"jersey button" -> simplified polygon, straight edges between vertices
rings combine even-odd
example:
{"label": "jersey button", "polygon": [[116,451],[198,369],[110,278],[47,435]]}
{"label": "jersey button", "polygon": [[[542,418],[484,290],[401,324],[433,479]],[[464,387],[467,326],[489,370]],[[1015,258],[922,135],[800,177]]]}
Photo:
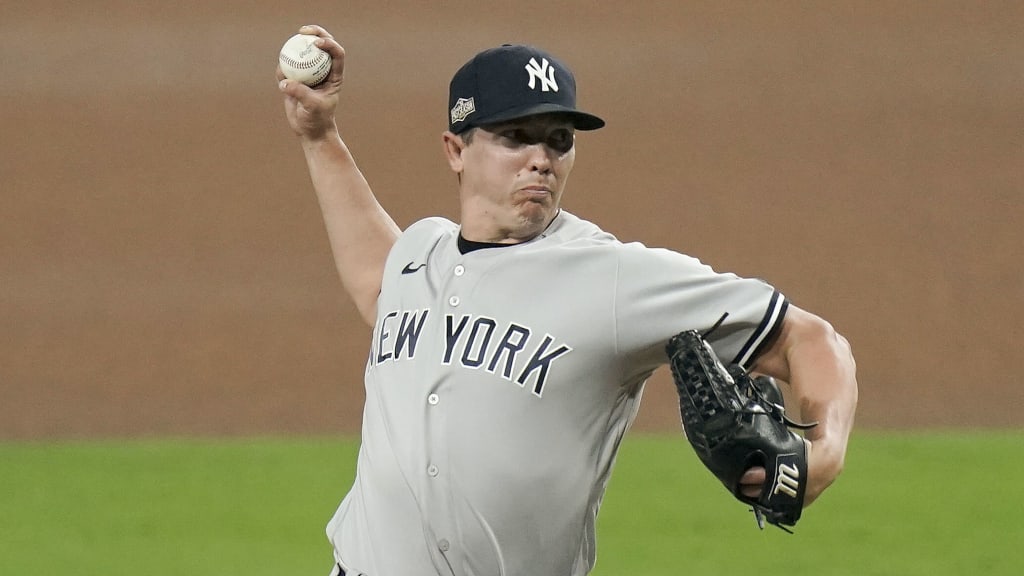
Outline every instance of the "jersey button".
{"label": "jersey button", "polygon": [[438,543],[439,549],[443,552],[447,552],[450,548],[450,544],[448,540],[446,539],[441,539]]}
{"label": "jersey button", "polygon": [[454,275],[457,276],[461,276],[465,273],[465,269],[463,265],[456,265],[454,269]]}
{"label": "jersey button", "polygon": [[459,305],[461,300],[458,296],[451,296],[449,300],[449,304],[454,307]]}
{"label": "jersey button", "polygon": [[439,473],[439,469],[434,465],[430,465],[427,470],[428,475],[432,477],[436,477]]}
{"label": "jersey button", "polygon": [[431,405],[437,405],[439,402],[439,396],[436,394],[430,394],[428,397],[428,403]]}

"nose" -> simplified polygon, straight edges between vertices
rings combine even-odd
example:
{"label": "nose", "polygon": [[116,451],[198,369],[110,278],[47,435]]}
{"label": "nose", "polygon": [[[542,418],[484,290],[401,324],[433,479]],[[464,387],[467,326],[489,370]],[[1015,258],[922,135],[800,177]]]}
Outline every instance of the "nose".
{"label": "nose", "polygon": [[553,162],[551,156],[553,152],[543,143],[530,144],[528,148],[529,160],[529,169],[533,172],[538,172],[546,174],[551,171]]}

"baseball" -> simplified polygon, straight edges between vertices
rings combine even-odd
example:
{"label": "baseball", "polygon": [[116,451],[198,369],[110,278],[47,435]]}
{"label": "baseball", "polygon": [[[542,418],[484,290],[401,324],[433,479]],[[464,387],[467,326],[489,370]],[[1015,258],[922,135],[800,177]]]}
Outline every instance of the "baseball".
{"label": "baseball", "polygon": [[287,40],[280,51],[279,60],[281,70],[286,78],[299,81],[311,87],[319,84],[325,80],[331,70],[332,60],[329,54],[316,46],[314,43],[318,36],[306,34],[296,34]]}

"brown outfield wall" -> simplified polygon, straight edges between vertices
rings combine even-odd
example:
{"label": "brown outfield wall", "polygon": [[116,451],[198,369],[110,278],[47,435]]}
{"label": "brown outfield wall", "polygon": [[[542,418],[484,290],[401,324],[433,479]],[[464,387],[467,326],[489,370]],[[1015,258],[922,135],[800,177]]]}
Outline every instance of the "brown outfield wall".
{"label": "brown outfield wall", "polygon": [[[5,6],[0,28],[0,438],[357,432],[368,336],[340,291],[300,150],[285,124],[273,74],[277,48],[301,24],[314,21],[330,26],[348,48],[349,64],[340,124],[381,200],[403,227],[424,215],[456,216],[454,183],[441,158],[447,80],[475,50],[507,41],[536,42],[575,64],[583,105],[608,119],[607,129],[580,137],[577,165],[565,204],[625,239],[680,249],[718,268],[770,280],[800,306],[822,314],[852,341],[860,364],[860,427],[1021,426],[1024,389],[1017,381],[1024,296],[1021,219],[1024,172],[1024,8],[1016,2],[836,2],[817,9],[806,3],[639,2],[624,10],[609,2],[447,2],[441,10],[419,2],[313,4],[294,12],[280,3],[262,2],[243,10],[194,0],[170,3],[64,1]],[[679,425],[665,371],[651,382],[637,428],[651,431]]]}

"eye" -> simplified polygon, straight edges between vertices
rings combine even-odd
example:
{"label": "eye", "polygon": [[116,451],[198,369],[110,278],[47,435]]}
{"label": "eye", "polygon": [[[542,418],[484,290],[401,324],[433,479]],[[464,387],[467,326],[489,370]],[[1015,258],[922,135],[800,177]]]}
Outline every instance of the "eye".
{"label": "eye", "polygon": [[526,143],[527,143],[528,137],[524,131],[518,128],[509,128],[500,131],[496,134],[503,140],[505,145],[512,148],[521,146]]}
{"label": "eye", "polygon": [[572,130],[563,128],[555,130],[549,134],[546,140],[546,144],[553,149],[561,153],[566,153],[573,148],[574,142],[574,134]]}

